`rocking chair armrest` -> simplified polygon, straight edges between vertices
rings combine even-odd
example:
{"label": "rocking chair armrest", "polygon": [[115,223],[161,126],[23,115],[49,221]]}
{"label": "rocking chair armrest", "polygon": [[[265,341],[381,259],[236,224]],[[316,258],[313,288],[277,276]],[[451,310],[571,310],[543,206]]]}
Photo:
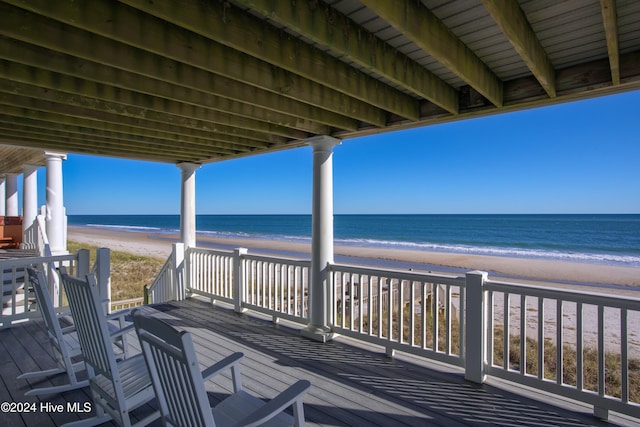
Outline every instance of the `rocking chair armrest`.
{"label": "rocking chair armrest", "polygon": [[75,325],[71,325],[63,328],[61,328],[61,332],[65,335],[76,331],[76,327]]}
{"label": "rocking chair armrest", "polygon": [[218,374],[225,369],[229,368],[233,368],[239,365],[240,360],[244,357],[244,354],[240,352],[236,352],[202,371],[202,376],[204,381],[206,381]]}
{"label": "rocking chair armrest", "polygon": [[129,309],[123,309],[106,315],[106,319],[109,320],[124,320],[124,317],[132,315],[131,314],[131,310]]}
{"label": "rocking chair armrest", "polygon": [[273,399],[269,401],[258,409],[241,420],[235,425],[240,426],[251,427],[261,425],[270,419],[276,416],[284,410],[302,399],[309,389],[311,385],[309,381],[305,380],[299,380]]}
{"label": "rocking chair armrest", "polygon": [[113,340],[118,338],[133,330],[135,325],[131,324],[125,327],[118,330],[114,332],[111,332],[110,337]]}

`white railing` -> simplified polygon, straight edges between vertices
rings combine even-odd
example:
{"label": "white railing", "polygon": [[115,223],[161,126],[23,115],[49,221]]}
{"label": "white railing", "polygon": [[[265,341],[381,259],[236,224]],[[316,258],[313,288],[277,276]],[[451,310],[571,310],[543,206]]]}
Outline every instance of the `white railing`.
{"label": "white railing", "polygon": [[334,294],[333,301],[333,331],[384,346],[388,353],[398,350],[417,354],[456,365],[462,366],[464,350],[463,331],[463,313],[465,278],[402,271],[378,269],[335,264],[330,266],[331,281]]}
{"label": "white railing", "polygon": [[23,233],[23,241],[20,248],[27,250],[35,250],[39,256],[50,256],[51,252],[47,253],[49,242],[46,232],[45,215],[38,215],[34,221]]}
{"label": "white railing", "polygon": [[242,307],[272,315],[274,319],[281,318],[304,323],[308,318],[308,291],[310,262],[307,261],[246,254],[242,253],[241,258],[241,273],[243,278],[241,286],[244,294]]}
{"label": "white railing", "polygon": [[[286,259],[254,255],[248,255],[245,249],[231,251],[196,248],[188,248],[185,253],[186,275],[185,290],[186,294],[195,294],[209,298],[213,302],[220,301],[235,305],[236,312],[249,309],[271,315],[275,321],[281,318],[303,323],[308,319],[307,299],[309,278],[309,261]],[[150,301],[157,302],[164,301],[173,297],[170,293],[154,295],[149,294]],[[169,287],[165,282],[157,280],[151,290]],[[161,276],[170,276],[169,272],[162,272]],[[164,267],[170,270],[170,263]]]}
{"label": "white railing", "polygon": [[[3,274],[3,305],[0,317],[0,328],[8,327],[16,322],[40,317],[35,303],[35,298],[29,286],[25,267],[34,266],[43,270],[54,306],[65,312],[66,300],[57,272],[58,267],[65,266],[69,273],[80,277],[95,272],[100,294],[105,301],[105,308],[110,308],[110,276],[109,265],[110,253],[109,249],[99,249],[96,255],[96,264],[90,269],[90,255],[88,250],[80,249],[77,253],[64,255],[37,257],[10,258],[0,260],[0,270]],[[44,248],[48,251],[48,245]]]}
{"label": "white railing", "polygon": [[[596,416],[606,419],[608,409],[640,417],[640,395],[630,396],[630,390],[640,388],[640,376],[637,365],[640,360],[640,343],[635,336],[640,328],[640,300],[636,299],[583,292],[574,292],[487,280],[484,286],[487,297],[486,333],[487,338],[487,360],[486,373],[495,376],[585,402],[594,405]],[[618,377],[616,387],[612,385],[614,376]]]}
{"label": "white railing", "polygon": [[154,281],[150,286],[145,288],[144,293],[144,297],[145,303],[160,302],[169,301],[175,299],[173,292],[173,285],[172,285],[174,274],[174,266],[171,258],[168,258],[156,277]]}
{"label": "white railing", "polygon": [[179,243],[173,244],[173,249],[171,254],[163,266],[152,284],[143,289],[144,294],[143,298],[145,304],[156,302],[164,302],[172,300],[180,300],[185,297],[184,260],[184,246]]}
{"label": "white railing", "polygon": [[217,300],[232,303],[234,302],[234,291],[233,287],[234,271],[234,251],[208,250],[196,248],[189,248],[185,257],[187,266],[187,292],[197,294],[211,298],[212,302]]}
{"label": "white railing", "polygon": [[[335,264],[327,266],[329,287],[326,308],[332,331],[384,347],[389,355],[401,351],[463,367],[466,379],[480,384],[490,375],[591,404],[597,417],[605,419],[611,410],[640,418],[640,396],[631,393],[640,389],[640,341],[636,335],[640,327],[640,299],[599,295],[488,280],[486,272],[469,272],[463,277]],[[185,291],[232,304],[237,312],[252,310],[304,324],[308,324],[310,261],[248,254],[246,249],[228,251],[188,248],[185,256],[186,272]],[[160,302],[184,297],[171,292],[153,294],[149,302]],[[595,383],[590,380],[589,358],[595,358]],[[169,270],[180,263],[167,263],[160,276],[171,277]],[[615,374],[621,376],[620,385],[614,388],[608,379]],[[168,279],[157,282],[171,288]]]}
{"label": "white railing", "polygon": [[68,270],[75,274],[80,269],[88,269],[88,267],[79,267],[77,253],[59,256],[19,258],[0,260],[0,269],[3,273],[3,308],[0,317],[0,327],[7,327],[18,321],[39,317],[39,313],[34,310],[35,298],[28,286],[26,267],[35,266],[42,269],[45,274],[52,299],[55,307],[63,308],[64,304],[64,296],[61,290],[56,269],[61,264],[67,266]]}

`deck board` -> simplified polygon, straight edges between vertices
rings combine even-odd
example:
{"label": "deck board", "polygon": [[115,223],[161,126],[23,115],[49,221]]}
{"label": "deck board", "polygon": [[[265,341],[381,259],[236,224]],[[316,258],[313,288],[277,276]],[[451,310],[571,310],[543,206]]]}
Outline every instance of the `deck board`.
{"label": "deck board", "polygon": [[[557,401],[532,394],[517,393],[494,385],[476,385],[465,381],[460,370],[426,362],[411,356],[386,357],[380,348],[361,344],[353,345],[351,340],[342,338],[323,344],[303,338],[295,329],[246,314],[240,315],[227,308],[214,306],[196,298],[142,309],[192,333],[200,363],[205,367],[238,350],[246,355],[242,363],[243,381],[246,390],[260,398],[271,398],[299,379],[308,379],[313,385],[305,399],[305,415],[309,426],[343,426],[500,425],[558,425],[573,426],[596,425],[632,425],[618,418],[610,420],[609,424],[600,423],[590,415],[590,408],[579,405],[554,406],[547,403]],[[0,392],[0,401],[26,401],[21,395],[29,387],[14,381],[19,372],[30,366],[46,364],[47,353],[41,351],[43,358],[29,356],[27,351],[45,347],[41,322],[37,321],[0,331]],[[56,425],[88,414],[35,414],[18,416],[0,416],[0,425]],[[224,397],[232,390],[229,374],[205,383],[212,405]],[[85,389],[64,393],[59,396],[44,396],[36,401],[65,402],[85,402],[89,397]],[[136,417],[141,418],[154,408],[154,403],[134,412]],[[134,340],[130,340],[134,348],[139,348]]]}

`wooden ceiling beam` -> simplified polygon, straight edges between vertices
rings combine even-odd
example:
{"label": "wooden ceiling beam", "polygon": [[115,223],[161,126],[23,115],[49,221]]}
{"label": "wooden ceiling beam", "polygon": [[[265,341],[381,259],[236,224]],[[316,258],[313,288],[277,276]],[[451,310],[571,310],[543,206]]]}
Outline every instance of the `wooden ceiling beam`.
{"label": "wooden ceiling beam", "polygon": [[11,123],[24,127],[31,126],[35,128],[65,131],[76,133],[86,133],[85,130],[92,130],[96,132],[107,134],[123,134],[130,135],[136,138],[142,138],[151,141],[165,142],[169,144],[177,144],[182,149],[207,150],[212,148],[227,149],[234,152],[259,148],[269,148],[268,144],[258,146],[236,137],[227,137],[223,139],[215,135],[208,139],[196,139],[177,134],[159,131],[151,132],[147,131],[141,132],[138,128],[125,126],[118,126],[110,123],[84,119],[80,119],[62,115],[33,110],[28,110],[0,104],[2,108],[0,112],[0,122]]}
{"label": "wooden ceiling beam", "polygon": [[617,86],[621,83],[620,76],[620,68],[619,47],[618,38],[617,17],[616,0],[600,0],[602,17],[607,44],[608,55],[610,64],[612,83]]}
{"label": "wooden ceiling beam", "polygon": [[74,147],[88,142],[99,143],[106,148],[116,149],[123,152],[136,152],[143,156],[147,154],[152,156],[159,155],[173,157],[181,157],[200,160],[216,156],[226,156],[251,151],[244,149],[236,150],[212,146],[208,149],[193,149],[176,142],[171,143],[164,141],[141,138],[121,133],[114,133],[102,132],[91,129],[76,127],[61,130],[46,127],[46,123],[38,127],[27,120],[23,120],[24,125],[6,119],[0,114],[0,133],[7,137],[29,137],[35,140],[64,140]]}
{"label": "wooden ceiling beam", "polygon": [[[290,99],[278,96],[262,90],[232,81],[174,61],[170,61],[125,45],[28,13],[0,3],[0,26],[5,34],[20,40],[11,42],[3,40],[2,46],[3,56],[27,64],[78,77],[185,103],[189,103],[258,120],[279,124],[315,134],[329,132],[328,126],[315,119],[321,118],[335,126],[354,129],[358,126],[355,120]],[[60,46],[63,53],[55,51]],[[78,40],[88,40],[79,44]],[[47,58],[46,62],[41,61],[43,57]]]}
{"label": "wooden ceiling beam", "polygon": [[490,0],[482,0],[484,6],[517,52],[537,79],[548,95],[552,98],[556,96],[555,79],[555,72],[551,63],[545,51],[541,45],[535,33],[531,27],[524,13],[521,9],[516,1]]}
{"label": "wooden ceiling beam", "polygon": [[333,52],[340,55],[410,91],[432,102],[453,114],[458,114],[458,98],[457,91],[425,68],[394,48],[386,44],[364,28],[336,10],[321,2],[295,2],[263,0],[235,0],[239,3],[270,20],[278,23],[315,42],[327,47]]}
{"label": "wooden ceiling beam", "polygon": [[[218,131],[219,124],[207,130],[203,130],[161,122],[124,116],[96,110],[92,110],[49,102],[38,97],[11,94],[8,98],[13,105],[6,103],[7,97],[2,96],[1,107],[0,111],[7,114],[16,115],[44,120],[49,120],[61,123],[73,124],[83,123],[87,126],[108,126],[114,131],[120,128],[129,128],[131,132],[140,136],[144,136],[150,131],[163,133],[194,142],[215,140],[225,142],[243,141],[245,145],[256,148],[265,148],[273,145],[286,143],[287,139],[270,136],[269,140],[266,135],[258,134],[250,136]],[[15,87],[14,83],[8,84],[0,79],[0,93],[7,93],[6,87]],[[32,92],[37,93],[38,87]]]}
{"label": "wooden ceiling beam", "polygon": [[425,6],[419,1],[395,1],[361,0],[362,3],[395,28],[400,30],[417,45],[466,82],[494,105],[500,107],[503,103],[503,93],[502,82],[465,44],[452,34],[444,24]]}
{"label": "wooden ceiling beam", "polygon": [[226,2],[216,1],[206,2],[195,0],[177,2],[170,0],[159,0],[152,2],[144,0],[122,0],[128,5],[193,32],[214,41],[283,69],[370,105],[412,120],[418,117],[418,102],[413,98],[387,85],[335,58],[311,46],[304,43]]}
{"label": "wooden ceiling beam", "polygon": [[[1,12],[7,15],[5,26],[20,26],[11,33],[15,37],[25,37],[46,27],[49,36],[55,36],[46,47],[94,61],[179,85],[197,85],[191,88],[204,91],[216,89],[221,96],[258,105],[276,112],[287,112],[306,117],[310,121],[316,121],[340,128],[356,128],[355,119],[379,126],[385,126],[385,115],[383,111],[365,102],[357,100],[286,71],[275,69],[272,65],[230,49],[206,38],[147,15],[117,2],[96,0],[89,4],[61,0],[55,4],[36,0],[28,3],[9,1],[34,13],[26,15],[24,10],[5,6]],[[53,26],[51,19],[65,25]],[[78,40],[90,40],[90,43],[79,43]],[[10,13],[19,16],[11,18]]]}
{"label": "wooden ceiling beam", "polygon": [[[13,91],[20,90],[35,97],[82,108],[93,109],[143,119],[155,117],[159,120],[169,119],[169,123],[201,120],[207,122],[204,128],[209,129],[218,126],[232,133],[248,131],[290,139],[305,139],[310,133],[277,124],[259,121],[248,118],[173,100],[159,98],[136,92],[94,82],[86,79],[74,78],[42,69],[0,60],[0,77],[6,80],[1,84],[5,87],[12,88],[6,81],[11,81],[15,87]],[[173,115],[183,117],[182,120],[168,117]],[[35,79],[38,86],[27,85]],[[264,139],[269,140],[268,135]]]}
{"label": "wooden ceiling beam", "polygon": [[15,146],[40,148],[46,150],[89,155],[112,157],[148,161],[176,164],[182,162],[205,163],[217,160],[216,158],[200,158],[176,157],[180,154],[174,153],[169,155],[147,152],[133,151],[124,147],[115,148],[107,145],[99,141],[94,141],[88,140],[80,142],[70,142],[62,138],[57,138],[51,137],[47,138],[35,139],[32,135],[24,134],[16,135],[3,135],[0,139],[0,144],[15,145]]}
{"label": "wooden ceiling beam", "polygon": [[214,154],[232,155],[241,152],[253,151],[252,149],[244,146],[235,146],[213,142],[207,147],[201,145],[197,146],[185,141],[171,141],[160,138],[141,137],[123,132],[113,132],[78,126],[65,126],[24,118],[17,118],[12,116],[0,114],[0,126],[7,131],[18,131],[35,135],[50,136],[62,136],[67,137],[71,140],[98,139],[108,142],[114,146],[125,146],[141,152],[154,151],[170,154],[171,152],[205,157]]}

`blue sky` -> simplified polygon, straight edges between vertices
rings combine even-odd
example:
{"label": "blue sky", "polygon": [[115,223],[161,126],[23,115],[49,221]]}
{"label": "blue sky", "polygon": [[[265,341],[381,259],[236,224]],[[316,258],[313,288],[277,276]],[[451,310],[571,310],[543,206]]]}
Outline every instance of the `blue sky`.
{"label": "blue sky", "polygon": [[[630,93],[482,118],[346,140],[334,150],[334,209],[337,214],[352,213],[640,213],[640,90]],[[197,214],[305,214],[311,212],[312,151],[308,146],[298,149],[204,165],[196,174]],[[175,165],[75,155],[71,154],[64,163],[64,195],[68,214],[178,214],[180,209],[180,171]],[[40,204],[44,203],[45,170],[39,169]]]}

